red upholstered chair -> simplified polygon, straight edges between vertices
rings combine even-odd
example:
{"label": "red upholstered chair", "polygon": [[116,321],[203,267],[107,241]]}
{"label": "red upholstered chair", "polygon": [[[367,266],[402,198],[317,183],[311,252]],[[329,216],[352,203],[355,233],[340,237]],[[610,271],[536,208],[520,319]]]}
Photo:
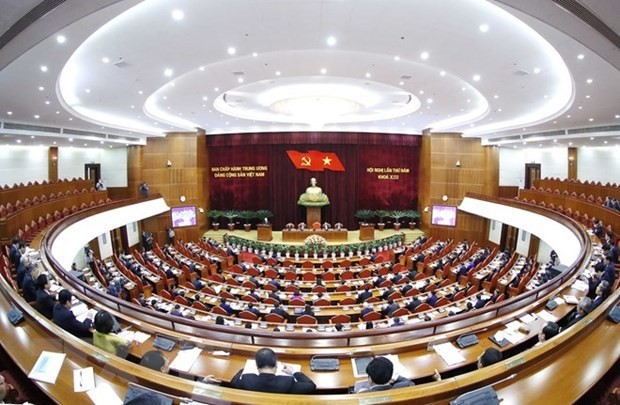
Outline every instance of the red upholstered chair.
{"label": "red upholstered chair", "polygon": [[280,315],[273,313],[269,313],[264,316],[265,321],[272,323],[278,323],[282,324],[283,323],[287,323],[287,320],[283,317]]}
{"label": "red upholstered chair", "polygon": [[342,272],[341,276],[341,280],[350,280],[354,278],[354,275],[352,271],[347,270],[343,272]]}
{"label": "red upholstered chair", "polygon": [[336,292],[346,292],[351,291],[351,287],[348,285],[340,285],[336,290]]}
{"label": "red upholstered chair", "polygon": [[375,321],[381,319],[382,317],[381,313],[375,311],[365,314],[362,318],[362,320],[366,322],[369,321]]}
{"label": "red upholstered chair", "polygon": [[426,303],[421,303],[416,309],[415,307],[414,313],[419,313],[425,311],[427,311],[433,309],[430,304]]}
{"label": "red upholstered chair", "polygon": [[317,293],[321,292],[323,293],[327,292],[327,288],[324,286],[316,286],[312,288],[312,293]]}
{"label": "red upholstered chair", "polygon": [[365,302],[370,303],[376,303],[380,301],[380,298],[378,297],[373,297],[375,296],[371,297],[365,300]]}
{"label": "red upholstered chair", "polygon": [[415,288],[411,288],[413,289],[408,290],[405,295],[406,297],[410,297],[419,294],[419,290]]}
{"label": "red upholstered chair", "polygon": [[292,306],[303,307],[306,305],[304,300],[299,298],[295,298],[295,299],[290,300],[289,305]]}
{"label": "red upholstered chair", "polygon": [[258,301],[252,296],[248,295],[244,295],[241,299],[246,302],[251,302],[255,303]]}
{"label": "red upholstered chair", "polygon": [[309,269],[313,268],[313,263],[310,261],[304,261],[301,266],[302,268]]}
{"label": "red upholstered chair", "polygon": [[258,320],[258,316],[255,314],[249,311],[243,311],[239,313],[238,317],[242,319],[254,321]]}
{"label": "red upholstered chair", "polygon": [[442,297],[438,299],[435,306],[436,308],[444,306],[450,303],[450,302],[447,297]]}
{"label": "red upholstered chair", "polygon": [[310,272],[306,272],[305,274],[304,272],[302,279],[307,282],[312,282],[316,281],[316,276],[314,273]]}
{"label": "red upholstered chair", "polygon": [[174,301],[185,306],[188,306],[189,304],[189,303],[185,297],[180,296],[176,296],[174,299]]}
{"label": "red upholstered chair", "polygon": [[263,303],[267,304],[272,305],[279,303],[279,301],[274,298],[270,297],[268,297],[263,300]]}
{"label": "red upholstered chair", "polygon": [[208,311],[207,307],[202,302],[198,301],[194,301],[192,305],[192,308],[197,309],[203,311]]}
{"label": "red upholstered chair", "polygon": [[343,314],[340,314],[333,316],[329,321],[330,324],[335,324],[339,323],[343,324],[350,323],[351,321],[351,319],[349,315]]}
{"label": "red upholstered chair", "polygon": [[299,324],[310,325],[314,325],[318,323],[317,319],[314,317],[310,315],[302,315],[297,318],[296,323]]}
{"label": "red upholstered chair", "polygon": [[172,300],[172,295],[167,291],[166,290],[162,290],[160,293],[161,297],[168,300]]}
{"label": "red upholstered chair", "polygon": [[284,276],[284,279],[288,281],[296,280],[297,278],[297,274],[293,271],[287,271]]}
{"label": "red upholstered chair", "polygon": [[331,304],[331,303],[328,299],[322,298],[314,302],[314,306],[321,307],[326,306],[330,306]]}
{"label": "red upholstered chair", "polygon": [[324,273],[322,278],[323,278],[324,281],[332,281],[336,279],[336,277],[334,273],[330,271]]}
{"label": "red upholstered chair", "polygon": [[321,266],[321,267],[325,269],[329,269],[334,267],[332,262],[330,260],[326,260],[328,261],[323,262]]}
{"label": "red upholstered chair", "polygon": [[391,314],[391,316],[392,318],[397,317],[402,317],[410,315],[410,311],[406,308],[400,308],[396,310]]}
{"label": "red upholstered chair", "polygon": [[217,315],[228,316],[228,314],[226,310],[219,306],[216,306],[212,308],[212,313]]}
{"label": "red upholstered chair", "polygon": [[345,297],[340,301],[339,305],[343,306],[348,305],[355,305],[356,303],[356,299],[352,297]]}

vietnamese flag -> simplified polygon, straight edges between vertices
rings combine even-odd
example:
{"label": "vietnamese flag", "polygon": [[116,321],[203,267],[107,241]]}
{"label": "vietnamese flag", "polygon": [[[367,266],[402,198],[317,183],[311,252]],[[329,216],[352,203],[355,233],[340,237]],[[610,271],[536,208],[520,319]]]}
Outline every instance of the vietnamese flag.
{"label": "vietnamese flag", "polygon": [[286,152],[297,169],[313,171],[323,171],[326,169],[334,171],[344,171],[346,170],[337,156],[336,153],[311,150],[307,152],[301,152],[293,150],[290,150]]}

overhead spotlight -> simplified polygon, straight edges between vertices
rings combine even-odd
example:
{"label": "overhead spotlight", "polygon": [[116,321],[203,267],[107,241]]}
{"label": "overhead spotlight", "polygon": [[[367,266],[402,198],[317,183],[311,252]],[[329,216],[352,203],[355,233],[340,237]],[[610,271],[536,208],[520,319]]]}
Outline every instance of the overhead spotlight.
{"label": "overhead spotlight", "polygon": [[479,30],[484,33],[488,32],[489,30],[489,26],[487,24],[483,24],[479,26]]}
{"label": "overhead spotlight", "polygon": [[333,36],[329,36],[326,41],[327,45],[332,46],[336,45],[337,41],[335,37]]}
{"label": "overhead spotlight", "polygon": [[172,76],[174,72],[173,69],[170,68],[166,68],[164,71],[164,75],[167,77],[171,77]]}
{"label": "overhead spotlight", "polygon": [[480,81],[481,77],[481,76],[477,74],[473,76],[473,80],[476,81]]}
{"label": "overhead spotlight", "polygon": [[48,71],[48,67],[44,65],[43,64],[40,68],[40,69],[42,72],[46,72]]}
{"label": "overhead spotlight", "polygon": [[66,42],[66,37],[63,35],[59,35],[56,37],[56,41],[60,44],[62,44]]}
{"label": "overhead spotlight", "polygon": [[101,59],[102,63],[106,64],[110,62],[110,59],[108,57],[104,57]]}
{"label": "overhead spotlight", "polygon": [[234,47],[230,47],[227,49],[227,53],[230,55],[232,55],[236,54],[236,49]]}
{"label": "overhead spotlight", "polygon": [[176,21],[179,21],[183,19],[184,17],[184,12],[181,10],[175,9],[177,10],[173,10],[171,14],[172,18]]}
{"label": "overhead spotlight", "polygon": [[420,58],[423,60],[427,60],[429,57],[429,53],[427,52],[423,52],[420,54]]}

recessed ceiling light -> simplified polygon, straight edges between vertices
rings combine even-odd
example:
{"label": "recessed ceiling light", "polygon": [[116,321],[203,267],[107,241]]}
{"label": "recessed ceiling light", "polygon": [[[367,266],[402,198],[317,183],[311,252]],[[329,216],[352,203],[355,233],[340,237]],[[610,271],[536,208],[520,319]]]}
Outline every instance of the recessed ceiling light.
{"label": "recessed ceiling light", "polygon": [[100,141],[100,144],[104,144],[104,141]]}
{"label": "recessed ceiling light", "polygon": [[324,68],[321,68],[320,71],[321,74],[326,74],[327,72],[328,71]]}
{"label": "recessed ceiling light", "polygon": [[572,146],[574,144],[571,142],[569,142],[569,146]]}
{"label": "recessed ceiling light", "polygon": [[432,104],[433,103],[433,99],[431,98],[427,98],[426,102],[429,104]]}
{"label": "recessed ceiling light", "polygon": [[594,140],[594,137],[590,137],[590,140]]}
{"label": "recessed ceiling light", "polygon": [[395,57],[394,55],[394,60],[397,61],[401,60],[400,59],[400,56],[396,55]]}
{"label": "recessed ceiling light", "polygon": [[539,144],[539,147],[542,147],[542,144]]}
{"label": "recessed ceiling light", "polygon": [[589,122],[593,122],[595,120],[593,118],[589,118],[588,120]]}
{"label": "recessed ceiling light", "polygon": [[556,142],[559,140],[555,139],[553,141],[554,143],[558,143]]}
{"label": "recessed ceiling light", "polygon": [[33,135],[31,135],[30,138],[33,139],[36,137]]}
{"label": "recessed ceiling light", "polygon": [[420,58],[423,60],[427,60],[429,57],[430,56],[428,52],[425,51],[420,54]]}
{"label": "recessed ceiling light", "polygon": [[589,78],[586,80],[587,84],[591,84],[593,81],[593,79]]}
{"label": "recessed ceiling light", "polygon": [[608,141],[604,141],[604,144],[608,144]]}
{"label": "recessed ceiling light", "polygon": [[483,24],[479,26],[479,30],[484,33],[488,32],[489,28],[490,27],[486,24]]}
{"label": "recessed ceiling light", "polygon": [[110,62],[110,59],[108,57],[104,57],[101,59],[102,63],[106,64]]}
{"label": "recessed ceiling light", "polygon": [[71,117],[68,118],[69,121],[73,121],[73,118]]}
{"label": "recessed ceiling light", "polygon": [[171,15],[174,20],[179,21],[183,19],[184,17],[184,12],[181,10],[180,10],[177,9],[172,11]]}
{"label": "recessed ceiling light", "polygon": [[424,93],[424,90],[420,90],[419,93],[421,95],[425,94]]}
{"label": "recessed ceiling light", "polygon": [[493,95],[494,99],[498,99],[499,97],[499,95],[494,95],[494,97]]}
{"label": "recessed ceiling light", "polygon": [[592,97],[590,95],[586,95],[585,97],[586,99],[590,99]]}
{"label": "recessed ceiling light", "polygon": [[11,115],[14,113],[11,111],[7,111],[7,115]]}
{"label": "recessed ceiling light", "polygon": [[524,146],[525,145],[528,143],[525,141],[522,142]]}
{"label": "recessed ceiling light", "polygon": [[467,99],[466,102],[469,103],[471,102],[471,99]]}
{"label": "recessed ceiling light", "polygon": [[578,108],[580,111],[583,107],[584,106],[579,106]]}
{"label": "recessed ceiling light", "polygon": [[279,70],[275,72],[276,77],[277,76],[280,76],[281,74],[281,73]]}
{"label": "recessed ceiling light", "polygon": [[466,91],[466,87],[462,87],[461,89],[462,91]]}
{"label": "recessed ceiling light", "polygon": [[142,95],[144,93],[142,92],[144,91],[140,90],[139,89],[138,94]]}
{"label": "recessed ceiling light", "polygon": [[65,43],[66,41],[66,37],[63,35],[59,35],[56,37],[56,41],[61,44]]}
{"label": "recessed ceiling light", "polygon": [[42,86],[40,86],[38,87],[39,91],[43,91],[46,89]]}
{"label": "recessed ceiling light", "polygon": [[544,96],[544,99],[548,99],[548,95],[546,93]]}
{"label": "recessed ceiling light", "polygon": [[616,114],[615,117],[616,119],[620,119],[620,114]]}
{"label": "recessed ceiling light", "polygon": [[35,119],[39,119],[40,117],[41,116],[37,114],[35,115],[34,116]]}
{"label": "recessed ceiling light", "polygon": [[19,139],[16,140],[17,143],[21,143],[21,140]]}
{"label": "recessed ceiling light", "polygon": [[253,57],[257,57],[258,55],[258,53],[257,52],[253,52],[252,55]]}
{"label": "recessed ceiling light", "polygon": [[204,66],[200,66],[199,69],[200,71],[204,71],[205,69],[205,67]]}
{"label": "recessed ceiling light", "polygon": [[41,67],[40,65],[40,69],[42,72],[46,72],[48,71],[48,67],[44,65],[42,65]]}
{"label": "recessed ceiling light", "polygon": [[236,49],[234,47],[230,47],[227,49],[227,53],[230,55],[234,55],[236,53]]}
{"label": "recessed ceiling light", "polygon": [[49,105],[50,103],[49,99],[48,101],[47,99],[45,102],[46,105]]}
{"label": "recessed ceiling light", "polygon": [[366,78],[370,78],[371,77],[371,73],[370,72],[366,72],[365,75]]}
{"label": "recessed ceiling light", "polygon": [[84,143],[84,146],[88,146],[88,144],[86,143]]}
{"label": "recessed ceiling light", "polygon": [[52,143],[55,145],[58,143],[55,141]]}
{"label": "recessed ceiling light", "polygon": [[203,101],[207,101],[208,100],[208,96],[203,96],[202,99]]}
{"label": "recessed ceiling light", "polygon": [[242,83],[244,82],[244,78],[242,77],[240,77],[237,79],[238,83]]}
{"label": "recessed ceiling light", "polygon": [[578,54],[577,57],[579,60],[583,60],[585,58],[584,54]]}
{"label": "recessed ceiling light", "polygon": [[567,118],[571,118],[571,115],[570,114],[565,117]]}
{"label": "recessed ceiling light", "polygon": [[480,75],[477,74],[473,76],[473,80],[476,81],[480,81],[481,78]]}
{"label": "recessed ceiling light", "polygon": [[399,83],[400,86],[403,86],[404,84],[403,80],[402,82],[401,80]]}
{"label": "recessed ceiling light", "polygon": [[327,45],[332,46],[336,45],[337,41],[335,37],[333,36],[329,36],[326,41]]}
{"label": "recessed ceiling light", "polygon": [[446,71],[442,71],[444,70],[440,71],[440,76],[445,76],[446,75]]}
{"label": "recessed ceiling light", "polygon": [[502,112],[502,109],[500,108],[497,109],[498,112]]}
{"label": "recessed ceiling light", "polygon": [[219,90],[219,87],[215,87],[214,90],[215,92],[219,92],[220,88]]}
{"label": "recessed ceiling light", "polygon": [[173,69],[170,68],[166,68],[164,71],[164,75],[167,77],[171,77],[172,76],[174,72]]}
{"label": "recessed ceiling light", "polygon": [[536,75],[537,74],[541,72],[541,69],[537,67],[536,68],[535,67],[533,71]]}
{"label": "recessed ceiling light", "polygon": [[86,90],[85,88],[85,92],[87,93],[90,93],[91,91],[91,90],[87,88]]}

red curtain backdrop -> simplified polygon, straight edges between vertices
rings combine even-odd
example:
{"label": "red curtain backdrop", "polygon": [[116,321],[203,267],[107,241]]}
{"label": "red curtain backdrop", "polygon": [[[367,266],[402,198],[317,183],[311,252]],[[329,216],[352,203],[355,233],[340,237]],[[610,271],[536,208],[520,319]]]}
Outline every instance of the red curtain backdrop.
{"label": "red curtain backdrop", "polygon": [[[322,208],[322,219],[331,223],[342,222],[348,229],[357,229],[357,222],[354,216],[357,209],[417,209],[420,136],[346,133],[262,133],[209,136],[207,140],[210,165],[209,182],[212,209],[233,209],[242,210],[270,209],[274,214],[274,229],[282,229],[287,222],[299,223],[305,220],[305,208],[297,205],[298,198],[310,184],[310,178],[315,177],[318,184],[329,197],[330,205]],[[325,171],[317,172],[296,169],[287,154],[287,150],[307,151],[314,150],[336,154],[345,168],[344,172]]]}

